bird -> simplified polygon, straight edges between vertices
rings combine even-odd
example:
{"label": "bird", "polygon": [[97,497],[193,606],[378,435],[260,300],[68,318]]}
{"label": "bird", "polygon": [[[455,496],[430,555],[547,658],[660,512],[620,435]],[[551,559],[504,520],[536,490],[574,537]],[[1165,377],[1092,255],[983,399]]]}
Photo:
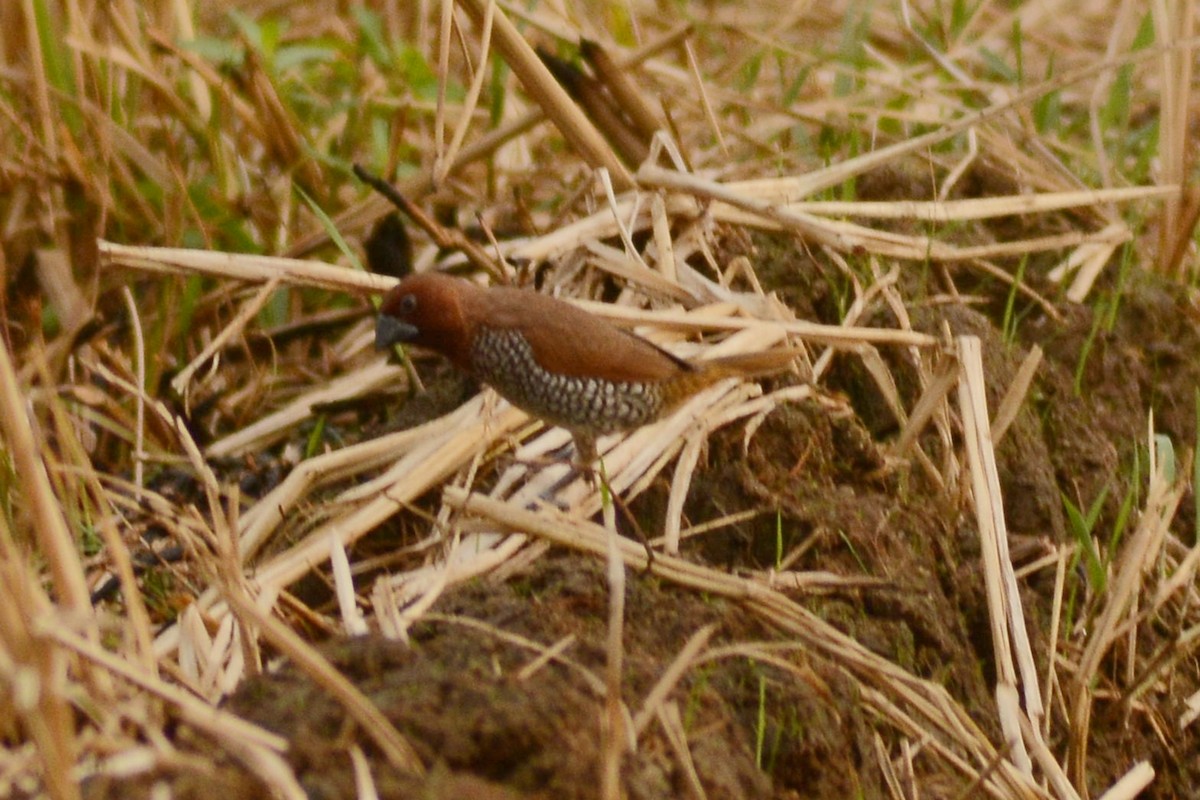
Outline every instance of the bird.
{"label": "bird", "polygon": [[787,369],[800,350],[785,348],[700,361],[685,360],[634,333],[567,302],[530,289],[496,286],[488,288],[440,272],[412,273],[387,292],[380,304],[375,333],[375,347],[382,350],[403,342],[441,354],[456,367],[488,385],[515,406],[551,424],[568,429],[574,440],[577,465],[588,471],[597,459],[597,436],[634,429],[662,419],[691,396],[724,379],[757,377]]}

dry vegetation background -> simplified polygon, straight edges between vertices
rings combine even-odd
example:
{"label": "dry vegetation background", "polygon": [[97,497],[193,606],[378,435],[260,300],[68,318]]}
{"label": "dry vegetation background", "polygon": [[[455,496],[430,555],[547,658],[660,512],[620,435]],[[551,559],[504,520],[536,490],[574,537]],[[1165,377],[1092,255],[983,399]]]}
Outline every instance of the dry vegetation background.
{"label": "dry vegetation background", "polygon": [[[0,433],[0,795],[56,797],[738,797],[1045,798],[1195,797],[1200,776],[1200,546],[1196,537],[1197,335],[1195,16],[1186,0],[1057,2],[583,3],[6,0],[0,7]],[[795,374],[771,383],[713,387],[665,422],[604,444],[612,500],[570,471],[568,441],[429,360],[374,353],[370,299],[396,278],[365,271],[364,241],[390,206],[351,175],[354,162],[388,178],[433,221],[409,228],[416,267],[475,271],[571,297],[687,356],[803,345]],[[531,48],[556,56],[552,75]]]}

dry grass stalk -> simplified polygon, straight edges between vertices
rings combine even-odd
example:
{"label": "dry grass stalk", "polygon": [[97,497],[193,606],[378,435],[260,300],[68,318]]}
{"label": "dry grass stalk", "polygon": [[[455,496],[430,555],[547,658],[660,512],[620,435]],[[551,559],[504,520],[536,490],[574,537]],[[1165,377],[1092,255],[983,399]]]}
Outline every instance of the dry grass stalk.
{"label": "dry grass stalk", "polygon": [[687,739],[687,730],[676,703],[670,702],[658,707],[656,716],[678,761],[681,765],[690,791],[695,800],[707,800],[708,796],[699,778]]}
{"label": "dry grass stalk", "polygon": [[[451,38],[456,29],[453,3],[442,2],[441,7],[437,55],[438,59],[437,70],[438,79],[436,107],[433,136],[434,160],[431,168],[432,176],[432,184],[435,188],[444,181],[454,161],[446,159],[445,127],[446,123],[447,86],[451,72],[450,68]],[[492,19],[491,8],[485,26],[487,33],[484,41],[490,44],[490,34]],[[470,119],[470,114],[463,114],[462,122],[467,123]],[[483,73],[482,59],[476,68],[478,72]]]}
{"label": "dry grass stalk", "polygon": [[[628,227],[623,221],[619,212],[615,191],[610,175],[606,168],[598,168],[595,172],[595,177],[599,185],[608,208],[612,212],[618,234],[624,246],[626,256],[647,272],[650,271],[634,244]],[[630,215],[635,220],[639,215],[641,204],[641,195],[636,193]]]}
{"label": "dry grass stalk", "polygon": [[704,437],[696,435],[689,438],[678,455],[669,493],[662,540],[664,552],[673,555],[679,554],[684,506],[691,483],[692,476],[697,466],[705,442]]}
{"label": "dry grass stalk", "polygon": [[102,268],[123,267],[167,274],[189,274],[198,273],[238,280],[264,283],[276,280],[288,285],[307,286],[358,295],[383,293],[396,283],[396,279],[312,261],[266,256],[226,253],[203,250],[130,246],[100,240],[98,245]]}
{"label": "dry grass stalk", "polygon": [[36,270],[38,282],[49,303],[60,317],[63,327],[69,331],[75,331],[86,322],[91,315],[89,304],[71,271],[71,264],[67,254],[60,251],[47,249],[36,252]]}
{"label": "dry grass stalk", "polygon": [[876,757],[876,763],[879,765],[892,800],[902,800],[907,795],[896,773],[894,766],[880,735],[876,730],[873,741]]}
{"label": "dry grass stalk", "polygon": [[1080,796],[1073,786],[1056,758],[1042,739],[1041,731],[1035,730],[1029,718],[1023,713],[1019,713],[1019,722],[1022,738],[1027,745],[1034,761],[1046,777],[1056,796],[1064,800],[1080,800]]}
{"label": "dry grass stalk", "polygon": [[1200,690],[1187,697],[1184,703],[1185,709],[1181,715],[1178,723],[1178,727],[1181,731],[1194,723],[1198,719],[1200,719]]}
{"label": "dry grass stalk", "polygon": [[942,357],[935,373],[909,415],[893,448],[895,455],[900,458],[904,457],[936,413],[943,408],[947,397],[958,381],[960,369],[957,359],[947,352]]}
{"label": "dry grass stalk", "polygon": [[1040,346],[1034,345],[1021,363],[998,407],[991,424],[991,437],[993,446],[998,445],[1003,438],[1009,427],[1016,418],[1025,400],[1041,360],[1043,352]]}
{"label": "dry grass stalk", "polygon": [[699,99],[704,118],[715,138],[719,149],[724,156],[728,157],[729,153],[722,131],[722,127],[718,121],[703,77],[696,59],[694,50],[690,42],[685,40],[682,45],[686,60],[688,72],[692,80],[693,87]]}
{"label": "dry grass stalk", "polygon": [[577,642],[577,637],[573,634],[569,634],[550,647],[546,648],[532,661],[516,673],[519,681],[527,681],[537,674],[548,664],[561,657],[563,653]]}
{"label": "dry grass stalk", "polygon": [[138,390],[135,396],[136,415],[134,453],[134,483],[136,488],[135,499],[140,499],[144,485],[144,473],[146,454],[144,445],[145,437],[146,350],[144,336],[140,318],[132,292],[125,286],[122,293],[130,314],[134,337],[135,365],[135,377]]}
{"label": "dry grass stalk", "polygon": [[[974,246],[954,246],[932,237],[902,235],[813,214],[800,205],[777,203],[743,194],[734,186],[720,184],[683,173],[643,165],[636,176],[640,185],[679,192],[689,192],[716,202],[710,211],[717,219],[729,223],[794,231],[806,238],[844,253],[863,250],[889,258],[918,261],[963,262],[969,265],[976,261],[1072,247],[1101,246],[1113,248],[1129,239],[1132,235],[1124,225],[1115,225],[1093,233],[1076,232],[1032,238],[1023,241]],[[1019,213],[1021,202],[1010,202],[1008,213]],[[1161,196],[1170,193],[1154,190],[1153,194]]]}
{"label": "dry grass stalk", "polygon": [[355,790],[357,800],[379,800],[379,795],[370,771],[370,765],[361,748],[357,745],[352,745],[349,750],[355,777]]}
{"label": "dry grass stalk", "polygon": [[958,354],[963,369],[959,385],[959,396],[976,518],[981,539],[990,623],[998,673],[996,691],[1000,722],[1011,747],[1015,763],[1029,775],[1032,769],[1020,723],[1022,712],[1018,704],[1018,669],[1026,713],[1038,723],[1044,711],[1018,589],[1008,548],[1008,539],[987,409],[981,347],[978,337],[963,336],[956,339]]}
{"label": "dry grass stalk", "polygon": [[[624,560],[620,557],[614,507],[607,493],[609,488],[605,485],[601,490],[607,536],[606,573],[609,596],[609,610],[607,624],[605,676],[605,712],[602,724],[601,750],[602,756],[600,797],[604,800],[619,800],[623,795],[621,776],[621,766],[625,749],[636,749],[636,731],[632,725],[627,726],[627,710],[623,700],[622,683],[624,668],[624,628],[626,581]],[[599,479],[606,483],[608,479],[601,460]]]}
{"label": "dry grass stalk", "polygon": [[439,46],[439,72],[436,150],[433,168],[433,183],[435,187],[442,185],[456,160],[471,124],[487,72],[484,66],[487,62],[496,10],[496,2],[487,2],[480,34],[479,57],[475,72],[463,103],[458,123],[455,127],[450,143],[443,148],[442,136],[445,104],[446,84],[450,72],[447,66],[450,44],[452,12],[453,4],[443,3],[441,32]]}
{"label": "dry grass stalk", "polygon": [[6,737],[14,737],[22,728],[34,745],[38,771],[53,800],[74,800],[80,796],[78,786],[69,778],[80,752],[64,679],[66,663],[65,653],[59,648],[43,640],[35,629],[36,621],[49,614],[53,604],[42,590],[33,571],[17,548],[6,520],[0,518],[0,576],[2,588],[0,607],[0,672],[3,676],[0,709],[6,720],[3,726]]}
{"label": "dry grass stalk", "polygon": [[580,43],[581,54],[594,69],[599,79],[606,87],[622,111],[627,114],[637,131],[645,141],[649,141],[654,134],[663,128],[664,122],[660,113],[656,111],[646,99],[626,70],[622,68],[614,57],[604,45],[597,41],[584,38]]}
{"label": "dry grass stalk", "polygon": [[1120,780],[1099,796],[1096,800],[1133,800],[1137,797],[1154,781],[1155,771],[1149,763],[1143,761],[1134,765]]}
{"label": "dry grass stalk", "polygon": [[676,260],[674,244],[670,234],[670,226],[662,193],[655,193],[651,201],[652,229],[657,250],[656,267],[668,283],[677,283],[679,274],[679,268]]}
{"label": "dry grass stalk", "polygon": [[[496,49],[520,79],[527,93],[535,100],[586,162],[593,166],[606,168],[621,187],[626,188],[632,185],[632,178],[612,149],[539,59],[536,54],[502,10],[496,9],[492,39]],[[487,0],[458,0],[477,25],[481,27],[494,3]]]}
{"label": "dry grass stalk", "polygon": [[580,307],[604,317],[615,323],[632,326],[642,324],[661,329],[685,332],[729,332],[758,329],[772,329],[808,342],[852,348],[860,344],[934,347],[940,343],[936,337],[913,331],[905,331],[888,328],[870,328],[851,325],[825,325],[802,320],[766,321],[729,313],[728,309],[719,309],[717,314],[705,314],[702,308],[686,312],[667,310],[647,310],[583,300],[575,302]]}
{"label": "dry grass stalk", "polygon": [[[1177,595],[1183,594],[1182,602],[1189,606],[1197,605],[1200,601],[1200,589],[1197,588],[1196,575],[1200,568],[1200,542],[1198,542],[1175,564],[1169,578],[1160,582],[1148,606],[1142,613],[1142,617],[1150,617],[1160,612],[1172,598],[1178,599]],[[1171,544],[1169,540],[1164,544],[1169,548]]]}
{"label": "dry grass stalk", "polygon": [[[1163,182],[1183,185],[1188,181],[1193,164],[1189,156],[1192,150],[1187,130],[1192,114],[1192,77],[1196,46],[1192,39],[1195,29],[1195,5],[1185,0],[1159,0],[1151,4],[1152,16],[1158,41],[1162,44],[1160,86],[1162,115],[1159,130],[1159,148]],[[1179,277],[1183,270],[1183,250],[1178,243],[1193,236],[1196,219],[1183,214],[1184,198],[1177,195],[1166,200],[1159,229],[1159,269]]]}
{"label": "dry grass stalk", "polygon": [[58,601],[66,611],[86,621],[91,637],[97,635],[83,570],[73,538],[60,509],[59,502],[51,486],[44,461],[29,419],[26,402],[19,386],[7,344],[0,341],[0,427],[17,475],[34,520],[33,527],[39,547],[51,571]]}
{"label": "dry grass stalk", "polygon": [[632,724],[635,736],[640,736],[655,715],[659,714],[666,699],[700,654],[716,631],[716,625],[708,625],[695,632],[665,670],[646,697],[641,707],[633,717]]}
{"label": "dry grass stalk", "polygon": [[316,197],[323,197],[327,184],[318,161],[304,156],[314,148],[305,133],[307,127],[302,124],[291,105],[283,100],[275,81],[268,73],[257,54],[252,49],[246,53],[245,80],[255,116],[263,126],[263,141],[280,163],[293,165],[297,182],[308,192]]}
{"label": "dry grass stalk", "polygon": [[348,636],[361,636],[367,634],[371,631],[358,607],[350,564],[345,548],[337,538],[331,536],[330,545],[330,560],[336,595],[343,628]]}
{"label": "dry grass stalk", "polygon": [[[1180,185],[1159,185],[1106,189],[1068,191],[953,200],[921,201],[906,200],[886,201],[819,201],[789,198],[786,202],[760,190],[754,192],[753,197],[766,202],[778,202],[784,208],[819,216],[917,220],[941,224],[1074,209],[1086,209],[1105,204],[1177,197],[1180,191]],[[732,191],[738,191],[740,182],[732,182],[728,185]],[[746,181],[753,188],[758,188],[756,184]]]}
{"label": "dry grass stalk", "polygon": [[[1059,640],[1066,580],[1067,565],[1072,549],[1062,545],[1057,552],[1053,603],[1051,613],[1051,630],[1048,653],[1059,654]],[[1043,695],[1049,705],[1056,699],[1061,699],[1061,683],[1058,676],[1057,655],[1047,659],[1045,680],[1043,686]],[[1046,714],[1043,719],[1043,739],[1049,735],[1053,714]]]}
{"label": "dry grass stalk", "polygon": [[1051,276],[1065,275],[1075,270],[1075,277],[1066,293],[1067,298],[1073,302],[1080,303],[1086,299],[1096,279],[1107,265],[1116,249],[1129,238],[1129,231],[1125,223],[1113,223],[1101,231],[1097,241],[1082,244],[1070,253],[1060,266],[1051,271]]}

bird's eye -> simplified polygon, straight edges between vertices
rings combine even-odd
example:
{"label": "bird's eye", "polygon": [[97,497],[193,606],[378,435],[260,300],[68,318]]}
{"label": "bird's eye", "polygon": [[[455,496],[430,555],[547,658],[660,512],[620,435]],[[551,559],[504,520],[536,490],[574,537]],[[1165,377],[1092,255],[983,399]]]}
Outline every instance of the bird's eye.
{"label": "bird's eye", "polygon": [[417,309],[417,297],[412,294],[407,294],[402,297],[400,303],[400,311],[404,314],[410,314]]}

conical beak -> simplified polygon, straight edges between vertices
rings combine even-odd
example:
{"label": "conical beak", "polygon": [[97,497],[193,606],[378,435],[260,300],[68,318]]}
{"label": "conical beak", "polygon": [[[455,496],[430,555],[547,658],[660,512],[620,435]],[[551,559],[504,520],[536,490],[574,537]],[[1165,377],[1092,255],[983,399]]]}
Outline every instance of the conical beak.
{"label": "conical beak", "polygon": [[380,350],[386,349],[396,344],[413,341],[420,331],[414,326],[387,315],[380,315],[377,320],[375,336],[375,349]]}

